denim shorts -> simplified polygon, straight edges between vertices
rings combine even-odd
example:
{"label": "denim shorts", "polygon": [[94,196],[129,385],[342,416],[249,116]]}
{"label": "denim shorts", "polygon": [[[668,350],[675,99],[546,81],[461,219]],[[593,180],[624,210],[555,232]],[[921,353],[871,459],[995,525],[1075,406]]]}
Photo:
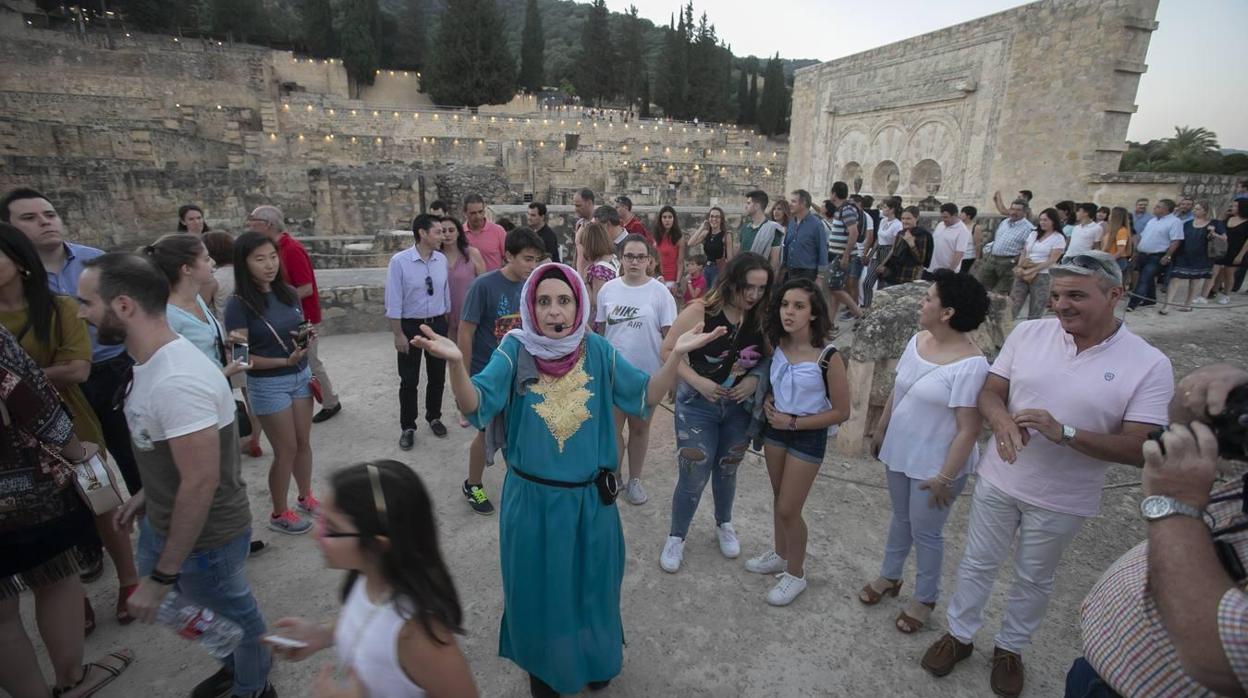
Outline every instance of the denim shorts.
{"label": "denim shorts", "polygon": [[310,385],[311,371],[307,366],[297,373],[274,376],[256,376],[248,375],[247,380],[248,394],[252,409],[257,416],[262,416],[277,413],[291,406],[294,399],[312,398]]}
{"label": "denim shorts", "polygon": [[794,430],[779,430],[767,424],[764,434],[764,443],[777,447],[786,449],[789,454],[801,460],[817,465],[822,463],[826,450],[828,435],[828,429]]}
{"label": "denim shorts", "polygon": [[849,268],[847,275],[849,279],[859,279],[861,276],[864,269],[864,263],[861,256],[857,254],[853,254],[850,259]]}

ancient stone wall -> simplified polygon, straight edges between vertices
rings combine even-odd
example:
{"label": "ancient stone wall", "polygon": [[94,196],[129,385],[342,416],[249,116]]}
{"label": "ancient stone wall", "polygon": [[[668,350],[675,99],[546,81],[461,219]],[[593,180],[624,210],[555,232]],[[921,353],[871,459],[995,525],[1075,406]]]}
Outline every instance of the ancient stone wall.
{"label": "ancient stone wall", "polygon": [[1183,197],[1189,197],[1196,201],[1207,200],[1219,215],[1230,202],[1233,197],[1236,181],[1243,178],[1229,175],[1186,173],[1117,172],[1090,177],[1091,200],[1117,202],[1113,204],[1129,207],[1139,198],[1148,198],[1152,203],[1162,198],[1177,200]]}
{"label": "ancient stone wall", "polygon": [[1158,0],[1044,0],[796,72],[787,188],[802,187],[825,193],[835,179],[849,182],[852,188],[878,196],[897,193],[909,204],[932,194],[943,200],[987,206],[995,190],[1033,189],[1039,201],[1086,198],[1091,174],[1114,171],[1126,146],[1125,138],[1154,22]]}
{"label": "ancient stone wall", "polygon": [[719,201],[735,202],[754,187],[779,196],[787,153],[784,145],[735,129],[712,125],[591,119],[572,111],[541,111],[530,98],[479,112],[424,109],[415,74],[387,71],[353,100],[340,61],[311,59],[261,48],[115,31],[111,49],[100,33],[75,34],[26,26],[14,12],[0,13],[0,151],[0,190],[25,184],[46,190],[74,223],[74,235],[104,247],[135,244],[172,230],[178,206],[191,201],[205,207],[210,223],[236,227],[250,207],[266,201],[280,205],[296,228],[319,234],[366,235],[408,224],[415,209],[437,198],[457,200],[474,191],[494,202],[519,204],[529,199],[569,204],[576,189],[588,186],[608,198],[628,193],[637,203],[707,205]]}

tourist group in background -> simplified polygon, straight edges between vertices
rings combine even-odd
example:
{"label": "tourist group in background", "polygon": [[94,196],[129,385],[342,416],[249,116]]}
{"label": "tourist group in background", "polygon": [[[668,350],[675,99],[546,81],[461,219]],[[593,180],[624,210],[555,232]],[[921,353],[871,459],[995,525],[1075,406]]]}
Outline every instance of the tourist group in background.
{"label": "tourist group in background", "polygon": [[[490,219],[484,198],[471,193],[456,207],[438,200],[412,221],[413,244],[390,259],[383,298],[398,365],[398,449],[414,449],[422,419],[433,438],[449,437],[442,409],[448,381],[457,409],[453,425],[473,431],[461,494],[476,514],[494,514],[484,475],[501,453],[507,468],[498,511],[503,600],[499,652],[525,670],[535,697],[604,689],[621,671],[624,633],[620,610],[626,548],[617,498],[639,507],[652,499],[643,480],[652,421],[672,414],[676,470],[666,540],[646,542],[667,574],[699,574],[707,549],[689,535],[709,481],[716,547],[729,560],[749,548],[744,571],[776,578],[758,593],[771,606],[791,605],[808,587],[804,506],[837,427],[851,416],[847,365],[831,340],[868,313],[882,288],[929,281],[891,393],[872,431],[870,452],[882,462],[892,508],[879,573],[857,593],[866,608],[902,597],[904,563],[914,549],[916,586],[888,623],[909,635],[928,625],[940,593],[945,523],[973,473],[977,478],[944,634],[917,661],[936,678],[970,657],[999,568],[1012,557],[1015,576],[991,657],[989,685],[1000,696],[1018,696],[1024,687],[1023,655],[1044,618],[1061,557],[1087,518],[1096,515],[1108,464],[1143,464],[1149,432],[1167,425],[1175,386],[1169,359],[1123,325],[1115,310],[1128,295],[1127,310],[1225,304],[1243,278],[1248,192],[1218,216],[1205,201],[1137,201],[1133,211],[1063,201],[1033,214],[1030,191],[996,205],[1003,218],[993,231],[982,231],[975,207],[944,203],[930,232],[921,210],[890,196],[877,203],[836,181],[820,206],[805,189],[775,203],[761,190],[745,195],[736,231],[718,205],[689,233],[666,205],[648,228],[627,196],[600,205],[592,189],[575,192],[571,245],[562,250],[543,202],[529,204],[524,227]],[[342,674],[320,673],[314,695],[475,696],[474,679],[455,637],[465,631],[459,597],[441,554],[430,492],[409,466],[386,459],[336,469],[316,492],[310,429],[343,410],[317,349],[321,311],[313,263],[275,206],[257,206],[234,234],[209,229],[200,206],[182,206],[178,231],[133,252],[106,252],[69,242],[53,202],[35,190],[17,189],[0,200],[0,395],[2,403],[0,626],[7,657],[0,686],[14,696],[90,696],[135,661],[123,648],[84,662],[82,640],[98,622],[81,586],[99,576],[105,550],[117,573],[116,621],[179,624],[181,608],[208,608],[236,629],[217,650],[221,668],[196,686],[192,696],[276,696],[269,677],[273,656],[297,662],[333,646]],[[239,456],[261,456],[260,434],[270,442],[268,530],[290,535],[313,531],[328,566],[346,571],[340,613],[330,626],[298,617],[267,622],[247,580],[246,559],[265,545],[256,539]],[[761,449],[772,491],[772,540],[741,541],[733,523],[738,470],[752,447]],[[1008,295],[1018,324],[991,364],[971,337],[990,313],[990,292]],[[31,589],[54,675],[50,692],[20,617],[18,597]],[[112,505],[78,494],[79,472],[121,472]],[[1123,678],[1091,651],[1070,673],[1074,685]],[[1248,651],[1225,653],[1235,677],[1248,675]],[[1248,624],[1248,603],[1238,599],[1230,623]],[[218,638],[202,613],[191,620],[204,638]],[[977,441],[985,424],[993,436],[981,455]]]}

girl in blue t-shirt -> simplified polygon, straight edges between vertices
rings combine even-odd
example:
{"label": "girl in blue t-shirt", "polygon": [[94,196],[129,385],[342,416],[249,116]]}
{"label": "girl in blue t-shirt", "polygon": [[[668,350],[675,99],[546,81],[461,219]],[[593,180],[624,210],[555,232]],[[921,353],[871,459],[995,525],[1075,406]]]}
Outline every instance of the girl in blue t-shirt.
{"label": "girl in blue t-shirt", "polygon": [[[312,411],[311,376],[306,357],[309,345],[316,337],[307,330],[296,291],[282,280],[277,248],[273,240],[261,234],[248,232],[238,237],[234,249],[235,295],[228,300],[225,313],[225,323],[232,341],[248,343],[251,367],[246,378],[252,407],[272,445],[275,455],[268,475],[273,507],[268,526],[276,531],[291,534],[305,534],[312,526],[310,515],[315,514],[319,505],[312,492],[312,456],[309,439]],[[306,517],[287,507],[287,494],[292,473],[299,493],[297,507]]]}

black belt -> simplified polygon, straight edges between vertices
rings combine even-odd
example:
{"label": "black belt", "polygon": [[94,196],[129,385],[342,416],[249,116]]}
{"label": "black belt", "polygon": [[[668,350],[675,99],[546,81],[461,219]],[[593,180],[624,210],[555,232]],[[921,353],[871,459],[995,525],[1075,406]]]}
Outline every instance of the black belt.
{"label": "black belt", "polygon": [[591,479],[587,481],[574,483],[570,482],[551,480],[528,474],[514,467],[510,467],[509,471],[519,476],[524,479],[540,484],[553,487],[566,488],[576,488],[589,486],[595,484],[596,479]]}

